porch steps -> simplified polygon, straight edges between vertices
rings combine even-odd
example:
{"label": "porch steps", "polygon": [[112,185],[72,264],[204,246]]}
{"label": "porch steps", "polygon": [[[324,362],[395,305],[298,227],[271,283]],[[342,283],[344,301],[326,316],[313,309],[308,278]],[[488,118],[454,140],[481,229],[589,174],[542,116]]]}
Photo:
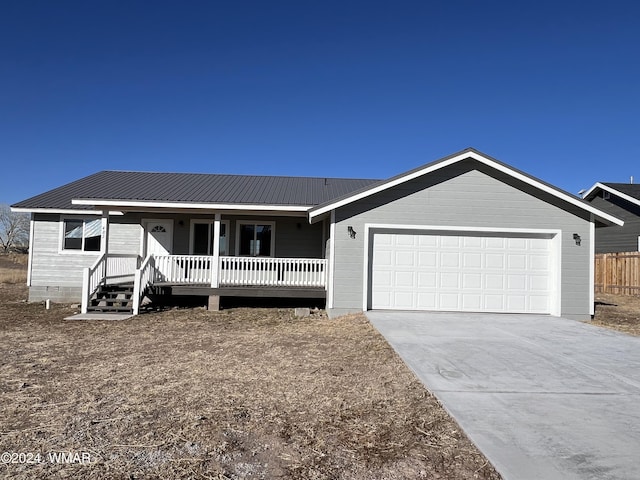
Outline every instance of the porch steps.
{"label": "porch steps", "polygon": [[117,284],[101,285],[89,303],[87,310],[89,312],[119,313],[133,313],[133,293],[134,287],[133,283],[127,283],[125,284]]}

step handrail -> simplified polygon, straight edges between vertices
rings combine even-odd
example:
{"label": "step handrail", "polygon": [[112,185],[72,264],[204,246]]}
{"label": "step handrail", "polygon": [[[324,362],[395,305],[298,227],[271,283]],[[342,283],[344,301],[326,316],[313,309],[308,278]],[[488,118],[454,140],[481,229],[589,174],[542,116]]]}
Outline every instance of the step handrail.
{"label": "step handrail", "polygon": [[81,310],[83,314],[87,313],[90,299],[100,286],[106,282],[107,268],[107,254],[102,254],[94,263],[91,267],[87,267],[83,269],[82,297]]}
{"label": "step handrail", "polygon": [[133,300],[133,314],[136,315],[139,313],[140,305],[148,287],[156,281],[157,271],[153,254],[149,254],[142,263],[135,273],[134,280],[134,288],[132,300]]}

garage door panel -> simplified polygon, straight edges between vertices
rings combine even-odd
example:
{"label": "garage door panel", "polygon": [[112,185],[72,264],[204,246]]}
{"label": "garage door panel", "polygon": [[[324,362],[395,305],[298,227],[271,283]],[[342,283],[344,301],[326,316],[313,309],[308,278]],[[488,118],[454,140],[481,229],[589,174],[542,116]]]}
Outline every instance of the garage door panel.
{"label": "garage door panel", "polygon": [[530,298],[530,308],[529,308],[532,313],[547,313],[550,308],[550,304],[549,297],[545,295],[543,296],[531,295]]}
{"label": "garage door panel", "polygon": [[395,243],[397,246],[414,247],[417,240],[415,236],[409,235],[400,235],[395,237]]}
{"label": "garage door panel", "polygon": [[450,236],[443,236],[439,237],[439,246],[443,249],[454,249],[458,250],[460,247],[461,241],[460,237]]}
{"label": "garage door panel", "polygon": [[549,288],[549,279],[547,276],[537,275],[530,275],[530,283],[529,287],[532,292],[546,292]]}
{"label": "garage door panel", "polygon": [[414,252],[410,250],[406,251],[402,250],[403,251],[396,251],[395,256],[395,265],[401,267],[405,266],[406,267],[413,267],[415,263],[414,256]]}
{"label": "garage door panel", "polygon": [[463,237],[463,245],[465,249],[477,249],[482,248],[482,240],[484,240],[480,237]]}
{"label": "garage door panel", "polygon": [[418,251],[418,266],[423,267],[435,267],[437,264],[437,252],[430,252]]}
{"label": "garage door panel", "polygon": [[505,265],[505,255],[501,253],[500,254],[494,253],[485,254],[485,268],[490,269],[503,269]]}
{"label": "garage door panel", "polygon": [[414,285],[414,272],[410,271],[395,271],[395,281],[394,285],[401,288],[404,287],[408,287],[412,288]]}
{"label": "garage door panel", "polygon": [[395,305],[397,309],[410,310],[414,309],[413,298],[413,293],[411,292],[400,291],[396,291],[393,297]]}
{"label": "garage door panel", "polygon": [[520,295],[507,295],[507,310],[512,311],[526,311],[527,307],[527,296],[524,294]]}
{"label": "garage door panel", "polygon": [[509,274],[507,277],[507,290],[511,291],[515,290],[519,290],[523,291],[527,289],[527,275],[522,274],[520,275]]}
{"label": "garage door panel", "polygon": [[391,298],[392,295],[390,291],[388,292],[378,292],[376,296],[376,308],[383,309],[392,309],[396,308]]}
{"label": "garage door panel", "polygon": [[434,292],[422,292],[418,291],[416,295],[416,304],[412,309],[432,310],[436,310],[437,306],[436,295]]}
{"label": "garage door panel", "polygon": [[440,274],[440,279],[439,284],[442,289],[455,289],[457,290],[460,286],[460,276],[458,272],[452,272],[448,273],[444,272]]}
{"label": "garage door panel", "polygon": [[505,295],[501,294],[484,294],[484,304],[485,310],[494,311],[505,311]]}
{"label": "garage door panel", "polygon": [[462,286],[465,290],[472,289],[482,289],[482,273],[466,273],[462,275],[463,281]]}
{"label": "garage door panel", "polygon": [[440,255],[440,266],[444,268],[460,268],[460,257],[459,253],[442,252]]}
{"label": "garage door panel", "polygon": [[485,290],[499,290],[501,291],[505,289],[504,281],[505,279],[504,275],[496,274],[485,274]]}
{"label": "garage door panel", "polygon": [[523,251],[527,249],[527,239],[523,238],[510,238],[508,239],[507,240],[507,248],[512,251],[522,250]]}
{"label": "garage door panel", "polygon": [[507,267],[511,270],[523,270],[527,268],[527,254],[507,254]]}
{"label": "garage door panel", "polygon": [[530,270],[547,271],[549,268],[549,257],[546,255],[531,255],[529,265]]}
{"label": "garage door panel", "polygon": [[439,304],[440,310],[460,310],[458,295],[457,293],[443,293],[439,295]]}
{"label": "garage door panel", "polygon": [[549,247],[549,241],[546,239],[542,239],[534,238],[529,240],[529,250],[536,251],[534,250],[543,251],[548,251]]}
{"label": "garage door panel", "polygon": [[478,293],[479,294],[462,294],[462,306],[464,310],[471,311],[476,311],[482,309],[482,295]]}
{"label": "garage door panel", "polygon": [[373,284],[390,289],[394,286],[392,279],[393,273],[392,271],[387,271],[379,269],[373,272]]}
{"label": "garage door panel", "polygon": [[463,253],[462,255],[463,261],[463,265],[465,269],[478,269],[482,268],[482,254],[478,252],[479,253]]}
{"label": "garage door panel", "polygon": [[418,290],[423,289],[434,289],[437,285],[437,274],[434,272],[426,272],[420,271],[417,276],[418,282],[417,286]]}
{"label": "garage door panel", "polygon": [[374,234],[372,262],[371,308],[475,311],[549,313],[551,309],[554,267],[551,252],[551,240],[542,238],[482,236],[478,235],[444,235],[392,233]]}
{"label": "garage door panel", "polygon": [[434,248],[438,246],[438,238],[437,236],[425,235],[419,235],[418,238],[418,244],[421,248],[425,248],[432,247]]}
{"label": "garage door panel", "polygon": [[393,252],[389,250],[384,249],[380,249],[377,254],[377,266],[386,266],[390,267],[394,265],[393,258]]}
{"label": "garage door panel", "polygon": [[505,240],[504,238],[494,237],[489,237],[485,239],[485,248],[490,249],[497,249],[504,250],[505,246]]}
{"label": "garage door panel", "polygon": [[393,238],[396,236],[392,234],[387,234],[379,233],[381,234],[376,234],[376,244],[380,247],[387,246],[391,246],[393,242]]}

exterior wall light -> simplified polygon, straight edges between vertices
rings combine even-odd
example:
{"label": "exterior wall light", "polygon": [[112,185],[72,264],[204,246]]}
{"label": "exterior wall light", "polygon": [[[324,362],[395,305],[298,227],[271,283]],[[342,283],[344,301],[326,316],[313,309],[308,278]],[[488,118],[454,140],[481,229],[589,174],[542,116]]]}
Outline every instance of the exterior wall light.
{"label": "exterior wall light", "polygon": [[574,239],[577,246],[580,246],[581,244],[581,238],[579,234],[575,233],[573,235],[573,239]]}
{"label": "exterior wall light", "polygon": [[356,233],[352,226],[348,226],[348,233],[350,237],[350,238],[355,239],[356,237]]}

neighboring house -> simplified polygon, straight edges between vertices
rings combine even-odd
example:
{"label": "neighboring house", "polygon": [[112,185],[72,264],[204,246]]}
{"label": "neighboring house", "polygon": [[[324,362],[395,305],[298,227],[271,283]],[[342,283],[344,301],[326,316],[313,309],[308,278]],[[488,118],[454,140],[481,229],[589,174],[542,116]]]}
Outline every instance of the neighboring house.
{"label": "neighboring house", "polygon": [[586,319],[593,314],[594,233],[597,227],[624,224],[621,220],[572,195],[470,148],[384,181],[341,179],[127,172],[100,172],[11,206],[14,210],[32,213],[29,276],[30,300],[82,301],[84,311],[104,305],[111,284],[132,282],[132,309],[137,313],[140,300],[148,292],[207,295],[214,309],[221,295],[326,297],[326,308],[331,316],[370,309],[434,310],[535,313]]}
{"label": "neighboring house", "polygon": [[596,253],[629,252],[640,251],[640,184],[606,183],[597,183],[582,195],[584,200],[600,210],[607,212],[623,220],[625,225],[596,230]]}

